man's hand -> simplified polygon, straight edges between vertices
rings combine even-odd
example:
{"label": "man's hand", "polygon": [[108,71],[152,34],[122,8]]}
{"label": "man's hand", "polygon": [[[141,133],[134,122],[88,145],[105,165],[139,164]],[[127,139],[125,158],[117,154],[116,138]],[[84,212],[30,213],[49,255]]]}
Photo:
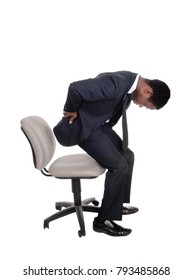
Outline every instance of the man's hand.
{"label": "man's hand", "polygon": [[69,124],[72,124],[75,119],[76,119],[78,115],[77,112],[68,112],[64,111],[63,114],[64,114],[64,118],[70,117]]}

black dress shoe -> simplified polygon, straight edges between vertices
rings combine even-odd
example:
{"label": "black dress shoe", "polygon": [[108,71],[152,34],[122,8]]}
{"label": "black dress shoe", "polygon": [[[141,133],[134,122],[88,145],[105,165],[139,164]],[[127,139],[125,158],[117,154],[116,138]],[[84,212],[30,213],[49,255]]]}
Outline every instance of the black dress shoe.
{"label": "black dress shoe", "polygon": [[129,235],[132,231],[131,229],[124,228],[114,222],[110,220],[106,220],[103,222],[99,222],[95,217],[93,224],[93,230],[100,233],[104,233],[113,236],[125,236]]}
{"label": "black dress shoe", "polygon": [[139,211],[139,209],[135,207],[131,207],[129,206],[127,207],[123,206],[123,209],[122,214],[125,215],[131,214],[135,213]]}

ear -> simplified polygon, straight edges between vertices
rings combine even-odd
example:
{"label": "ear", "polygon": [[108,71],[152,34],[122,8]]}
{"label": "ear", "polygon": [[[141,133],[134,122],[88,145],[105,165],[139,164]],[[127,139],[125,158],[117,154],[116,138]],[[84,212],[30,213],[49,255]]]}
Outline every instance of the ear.
{"label": "ear", "polygon": [[149,87],[147,88],[146,88],[144,92],[147,97],[150,98],[153,94],[153,90]]}

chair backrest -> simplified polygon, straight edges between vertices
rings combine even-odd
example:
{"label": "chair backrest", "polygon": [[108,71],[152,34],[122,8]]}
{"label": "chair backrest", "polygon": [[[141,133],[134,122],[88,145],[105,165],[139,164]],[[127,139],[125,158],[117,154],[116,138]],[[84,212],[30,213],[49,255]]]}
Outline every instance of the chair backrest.
{"label": "chair backrest", "polygon": [[46,121],[40,117],[38,116],[30,116],[23,118],[21,121],[21,128],[24,133],[29,141],[30,144],[32,149],[34,160],[34,164],[35,168],[41,170],[47,166],[47,165],[51,160],[54,154],[56,146],[56,142],[52,131],[50,127]]}

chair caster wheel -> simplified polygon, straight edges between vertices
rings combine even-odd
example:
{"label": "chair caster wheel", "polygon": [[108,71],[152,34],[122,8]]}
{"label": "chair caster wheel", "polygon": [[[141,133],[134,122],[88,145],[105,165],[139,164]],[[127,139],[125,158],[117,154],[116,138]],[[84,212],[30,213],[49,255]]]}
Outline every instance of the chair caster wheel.
{"label": "chair caster wheel", "polygon": [[45,221],[44,222],[44,229],[47,228],[49,229],[49,223]]}
{"label": "chair caster wheel", "polygon": [[81,237],[86,235],[85,231],[79,230],[78,233],[79,237]]}
{"label": "chair caster wheel", "polygon": [[62,210],[62,206],[55,206],[56,210],[62,211],[60,210]]}
{"label": "chair caster wheel", "polygon": [[94,206],[98,206],[99,204],[100,203],[96,200],[92,201],[92,202]]}

